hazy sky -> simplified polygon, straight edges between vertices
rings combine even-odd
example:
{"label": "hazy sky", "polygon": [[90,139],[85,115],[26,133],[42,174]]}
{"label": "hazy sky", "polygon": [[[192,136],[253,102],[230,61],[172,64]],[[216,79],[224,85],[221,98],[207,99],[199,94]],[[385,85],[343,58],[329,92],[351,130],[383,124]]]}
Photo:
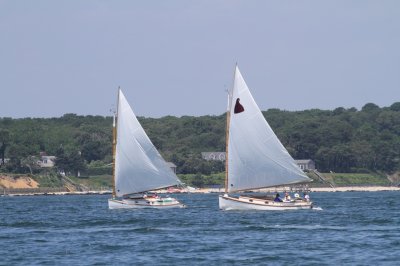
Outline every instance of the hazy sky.
{"label": "hazy sky", "polygon": [[226,109],[226,89],[232,85],[233,72],[236,61],[261,110],[276,108],[290,110],[346,108],[355,107],[359,109],[369,101],[383,107],[400,100],[400,1],[328,0],[324,1],[212,0],[109,1],[71,0],[60,1],[0,0],[0,117],[59,117],[66,113],[75,113],[81,115],[111,115],[109,110],[115,105],[117,88],[121,87],[137,115],[149,117],[193,115],[221,115]]}

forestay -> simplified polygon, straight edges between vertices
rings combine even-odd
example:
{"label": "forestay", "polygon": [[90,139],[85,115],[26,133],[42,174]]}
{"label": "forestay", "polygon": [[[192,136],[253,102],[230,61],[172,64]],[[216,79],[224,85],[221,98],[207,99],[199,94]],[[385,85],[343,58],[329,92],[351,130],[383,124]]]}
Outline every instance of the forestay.
{"label": "forestay", "polygon": [[228,104],[228,110],[230,110],[228,168],[228,190],[229,192],[268,187],[279,185],[296,183],[310,180],[296,164],[294,160],[281,143],[267,122],[253,98],[238,68],[236,66],[233,89],[230,92],[230,100]]}
{"label": "forestay", "polygon": [[119,91],[117,122],[117,139],[115,165],[115,177],[116,195],[119,197],[128,194],[137,193],[180,184],[180,181],[167,164],[149,139],[136,117],[125,97],[121,91]]}

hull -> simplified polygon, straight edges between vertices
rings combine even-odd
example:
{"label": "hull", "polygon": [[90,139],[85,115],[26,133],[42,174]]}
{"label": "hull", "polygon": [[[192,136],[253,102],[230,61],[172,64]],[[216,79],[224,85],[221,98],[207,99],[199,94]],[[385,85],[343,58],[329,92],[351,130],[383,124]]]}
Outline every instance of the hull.
{"label": "hull", "polygon": [[219,196],[219,208],[222,210],[264,210],[268,211],[273,210],[289,210],[312,209],[313,207],[312,202],[307,201],[299,200],[288,202],[274,202],[273,200],[269,199],[256,198],[240,196],[241,197],[232,197],[226,194]]}
{"label": "hull", "polygon": [[135,199],[109,199],[108,201],[109,209],[128,209],[149,208],[165,209],[168,208],[181,208],[185,207],[185,205],[181,203],[174,198],[173,198],[167,197],[169,198],[165,198]]}

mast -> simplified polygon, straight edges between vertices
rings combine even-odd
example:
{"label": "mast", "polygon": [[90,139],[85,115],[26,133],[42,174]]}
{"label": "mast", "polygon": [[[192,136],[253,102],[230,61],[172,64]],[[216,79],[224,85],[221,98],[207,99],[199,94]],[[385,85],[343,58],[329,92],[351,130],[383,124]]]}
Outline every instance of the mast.
{"label": "mast", "polygon": [[[229,141],[229,130],[230,116],[230,112],[229,108],[228,108],[227,112],[226,129],[226,148],[225,165],[225,193],[228,193],[228,149],[229,149],[228,145]],[[228,93],[228,107],[229,107],[229,100],[230,96]]]}
{"label": "mast", "polygon": [[112,194],[113,198],[116,198],[115,179],[115,161],[116,153],[117,135],[117,125],[118,115],[119,97],[120,87],[118,87],[117,106],[117,110],[113,117],[113,132],[112,151],[112,164],[113,168],[112,173],[112,177],[113,189]]}
{"label": "mast", "polygon": [[[228,193],[228,183],[229,185],[228,179],[229,169],[228,171],[229,147],[229,133],[231,113],[231,99],[233,92],[233,87],[231,92],[228,89],[228,97],[227,110],[226,129],[226,147],[225,166],[225,194]],[[236,70],[237,68],[237,64],[236,62],[234,73],[234,78],[233,80],[235,81]],[[233,85],[234,87],[234,82]]]}

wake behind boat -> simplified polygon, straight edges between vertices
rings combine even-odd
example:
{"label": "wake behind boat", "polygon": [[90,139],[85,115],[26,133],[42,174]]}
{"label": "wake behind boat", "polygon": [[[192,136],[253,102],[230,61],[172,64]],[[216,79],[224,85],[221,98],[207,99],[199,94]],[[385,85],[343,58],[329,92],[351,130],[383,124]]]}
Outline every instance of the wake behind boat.
{"label": "wake behind boat", "polygon": [[228,93],[228,103],[226,133],[226,161],[225,194],[219,196],[219,208],[223,210],[286,210],[309,209],[313,206],[311,201],[300,198],[286,201],[278,200],[272,197],[238,196],[233,196],[228,194],[247,190],[251,190],[292,184],[311,181],[298,166],[272,130],[253,98],[237,66],[235,69],[233,89]]}
{"label": "wake behind boat", "polygon": [[161,197],[155,194],[147,194],[148,191],[160,189],[182,184],[180,181],[164,160],[150,140],[139,122],[121,90],[119,88],[118,95],[117,113],[114,117],[113,126],[113,197],[108,200],[110,209],[133,208],[169,208],[183,207],[185,206],[176,199],[171,197]]}

